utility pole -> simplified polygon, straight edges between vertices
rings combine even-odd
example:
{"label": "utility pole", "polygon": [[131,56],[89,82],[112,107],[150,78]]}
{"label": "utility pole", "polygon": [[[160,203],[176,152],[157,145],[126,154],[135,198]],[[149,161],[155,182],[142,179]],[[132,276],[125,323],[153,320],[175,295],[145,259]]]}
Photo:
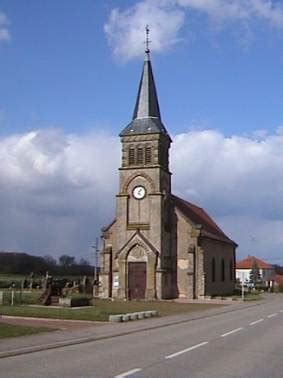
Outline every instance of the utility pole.
{"label": "utility pole", "polygon": [[95,245],[90,246],[94,249],[94,291],[96,294],[96,288],[98,285],[98,261],[99,245],[99,240],[97,236],[96,239]]}
{"label": "utility pole", "polygon": [[98,271],[97,272],[98,258],[98,254],[99,250],[98,245],[99,241],[98,237],[96,237],[95,250],[95,270],[94,274],[96,283],[97,281],[97,277],[98,279],[97,275]]}
{"label": "utility pole", "polygon": [[242,274],[242,294],[241,292],[242,296],[242,300],[244,301],[244,281],[245,275],[243,271]]}

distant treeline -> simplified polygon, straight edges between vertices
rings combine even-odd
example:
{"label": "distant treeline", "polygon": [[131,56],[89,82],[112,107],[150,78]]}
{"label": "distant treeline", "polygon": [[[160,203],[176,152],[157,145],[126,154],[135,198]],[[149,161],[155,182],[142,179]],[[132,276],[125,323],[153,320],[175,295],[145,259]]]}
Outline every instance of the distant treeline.
{"label": "distant treeline", "polygon": [[29,275],[32,273],[35,275],[45,275],[47,271],[52,275],[71,275],[76,276],[89,275],[93,275],[93,267],[86,260],[82,259],[78,262],[76,261],[75,257],[67,255],[62,255],[58,260],[58,261],[51,256],[35,256],[24,253],[4,252],[0,252],[0,274],[16,274]]}

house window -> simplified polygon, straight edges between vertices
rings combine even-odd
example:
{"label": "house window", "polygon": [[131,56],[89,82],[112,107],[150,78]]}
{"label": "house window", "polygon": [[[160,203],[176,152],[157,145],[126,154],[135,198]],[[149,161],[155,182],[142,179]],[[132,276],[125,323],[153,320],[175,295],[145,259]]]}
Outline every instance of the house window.
{"label": "house window", "polygon": [[212,258],[211,270],[212,282],[215,282],[215,258]]}
{"label": "house window", "polygon": [[234,261],[230,260],[230,279],[232,282],[234,278],[233,269],[233,262]]}
{"label": "house window", "polygon": [[133,148],[129,148],[129,165],[134,165],[135,163],[135,149]]}
{"label": "house window", "polygon": [[143,165],[144,161],[144,152],[142,147],[138,147],[137,150],[137,164],[139,165]]}
{"label": "house window", "polygon": [[152,150],[150,146],[146,146],[145,151],[145,164],[150,164],[152,159]]}
{"label": "house window", "polygon": [[225,262],[223,258],[222,257],[221,264],[221,280],[224,281],[225,281]]}

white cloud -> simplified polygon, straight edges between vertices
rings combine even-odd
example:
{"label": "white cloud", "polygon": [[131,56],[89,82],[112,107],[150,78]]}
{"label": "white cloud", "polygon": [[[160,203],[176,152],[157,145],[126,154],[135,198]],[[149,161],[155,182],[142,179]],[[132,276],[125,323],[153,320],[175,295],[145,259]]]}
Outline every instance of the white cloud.
{"label": "white cloud", "polygon": [[[1,237],[0,249],[19,250],[36,253],[59,255],[63,253],[82,255],[90,250],[90,245],[99,233],[100,228],[110,222],[115,215],[115,195],[118,189],[118,176],[117,169],[120,163],[120,147],[118,138],[102,134],[76,135],[65,134],[57,130],[37,130],[26,134],[14,135],[0,139],[0,197],[1,215],[0,219]],[[226,137],[214,130],[190,131],[175,136],[171,152],[171,170],[173,174],[173,189],[175,193],[205,208],[222,227],[227,234],[240,244],[240,257],[250,252],[265,258],[282,258],[283,196],[283,134],[279,132],[272,135],[260,133],[260,139],[256,136],[238,136]]]}
{"label": "white cloud", "polygon": [[150,1],[146,1],[138,3],[132,7],[123,11],[116,9],[112,10],[108,23],[105,26],[105,31],[108,37],[109,42],[113,48],[114,54],[127,60],[133,57],[140,56],[144,49],[143,41],[145,40],[145,25],[149,23],[151,32],[150,35],[152,41],[151,46],[155,51],[161,51],[172,46],[176,43],[178,34],[184,22],[184,12],[180,10],[161,3]]}
{"label": "white cloud", "polygon": [[179,194],[207,209],[230,236],[240,245],[239,250],[240,256],[253,253],[265,258],[281,258],[283,263],[282,255],[283,245],[282,233],[283,219],[283,174],[282,170],[283,162],[283,135],[279,133],[271,135],[262,132],[259,136],[243,137],[239,136],[225,137],[219,132],[213,130],[191,131],[176,136],[172,147],[172,168],[175,191]]}
{"label": "white cloud", "polygon": [[10,35],[9,28],[8,30],[9,21],[5,14],[4,13],[0,11],[0,43],[2,42],[6,42],[10,40],[11,36]]}
{"label": "white cloud", "polygon": [[193,12],[198,12],[207,16],[214,24],[218,30],[233,23],[239,22],[241,26],[239,35],[245,34],[245,37],[241,36],[241,44],[245,44],[247,41],[252,39],[249,25],[256,21],[261,21],[269,24],[274,27],[281,29],[283,28],[283,7],[280,3],[270,0],[143,0],[128,8],[121,10],[116,8],[112,10],[108,21],[105,26],[105,31],[111,46],[115,55],[125,60],[139,56],[143,53],[142,42],[144,39],[144,26],[149,23],[151,29],[152,49],[158,52],[166,50],[181,40],[181,28],[186,25],[191,25],[190,20],[194,17]]}
{"label": "white cloud", "polygon": [[57,130],[37,130],[26,134],[9,136],[0,140],[0,197],[1,215],[0,219],[1,239],[0,249],[13,250],[19,250],[36,253],[48,253],[59,255],[66,252],[77,254],[87,251],[103,224],[108,222],[113,215],[114,211],[116,189],[118,184],[115,179],[115,174],[119,161],[119,148],[117,139],[101,134],[80,136],[72,135],[66,135]]}

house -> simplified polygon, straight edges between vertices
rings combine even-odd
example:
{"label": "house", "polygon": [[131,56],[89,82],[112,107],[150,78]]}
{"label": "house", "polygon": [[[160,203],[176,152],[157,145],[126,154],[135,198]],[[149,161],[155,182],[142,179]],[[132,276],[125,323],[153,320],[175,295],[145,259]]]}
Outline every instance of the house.
{"label": "house", "polygon": [[270,286],[272,276],[274,276],[274,267],[270,264],[254,256],[248,256],[248,257],[236,263],[236,279],[242,283],[244,280],[244,283],[249,283],[250,281],[250,273],[255,263],[259,271],[259,273],[263,283],[267,286]]}

